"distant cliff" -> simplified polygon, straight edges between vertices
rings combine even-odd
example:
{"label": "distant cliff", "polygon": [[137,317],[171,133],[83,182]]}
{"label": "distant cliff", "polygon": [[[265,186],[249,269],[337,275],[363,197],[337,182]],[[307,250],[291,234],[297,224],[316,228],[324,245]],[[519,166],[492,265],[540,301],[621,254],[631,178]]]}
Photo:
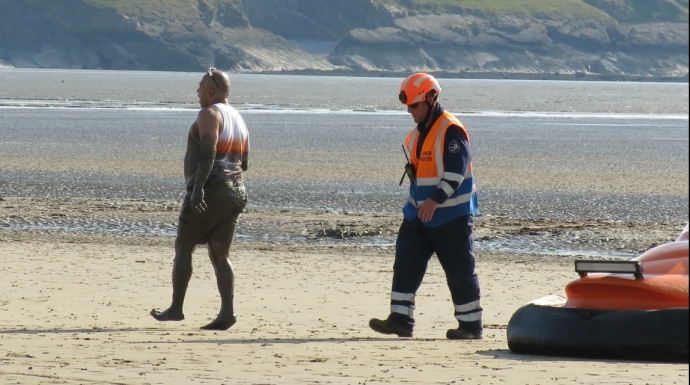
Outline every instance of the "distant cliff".
{"label": "distant cliff", "polygon": [[461,76],[488,75],[513,77],[519,75],[579,76],[688,77],[688,0],[524,0],[508,3],[495,0],[476,1],[364,0],[1,0],[0,5],[0,66],[62,68],[197,71],[212,66],[236,72],[311,72],[344,74],[399,73],[421,70]]}

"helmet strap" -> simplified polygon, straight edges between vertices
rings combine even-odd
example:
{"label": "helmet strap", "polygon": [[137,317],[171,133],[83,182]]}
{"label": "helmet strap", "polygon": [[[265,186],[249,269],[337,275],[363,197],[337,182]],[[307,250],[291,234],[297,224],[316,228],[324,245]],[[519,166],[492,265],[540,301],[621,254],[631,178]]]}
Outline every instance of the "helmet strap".
{"label": "helmet strap", "polygon": [[427,103],[428,108],[425,117],[424,122],[426,127],[428,124],[433,111],[433,104],[431,104]]}
{"label": "helmet strap", "polygon": [[438,98],[438,94],[434,92],[430,92],[429,94],[428,92],[426,99],[424,103],[426,103],[428,107],[427,112],[425,116],[424,123],[426,127],[430,122],[431,117],[435,109],[436,103]]}

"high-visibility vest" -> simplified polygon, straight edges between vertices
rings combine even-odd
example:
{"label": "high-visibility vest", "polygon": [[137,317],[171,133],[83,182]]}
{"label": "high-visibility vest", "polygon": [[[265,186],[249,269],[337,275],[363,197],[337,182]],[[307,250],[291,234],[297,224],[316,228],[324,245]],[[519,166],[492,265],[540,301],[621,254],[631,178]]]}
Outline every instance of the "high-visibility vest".
{"label": "high-visibility vest", "polygon": [[[406,218],[411,220],[418,216],[417,206],[430,197],[440,186],[444,171],[443,157],[445,149],[445,136],[447,128],[454,125],[462,129],[469,143],[469,136],[465,127],[458,119],[445,110],[431,128],[424,140],[419,156],[416,150],[418,145],[419,133],[416,128],[411,131],[407,138],[405,143],[410,156],[410,161],[416,167],[416,181],[410,185],[410,195],[406,204],[403,209]],[[451,193],[446,201],[438,205],[431,220],[424,223],[426,226],[433,227],[439,226],[461,216],[471,214],[476,216],[480,214],[477,200],[475,183],[472,171],[472,163],[467,166],[467,172],[459,186]]]}

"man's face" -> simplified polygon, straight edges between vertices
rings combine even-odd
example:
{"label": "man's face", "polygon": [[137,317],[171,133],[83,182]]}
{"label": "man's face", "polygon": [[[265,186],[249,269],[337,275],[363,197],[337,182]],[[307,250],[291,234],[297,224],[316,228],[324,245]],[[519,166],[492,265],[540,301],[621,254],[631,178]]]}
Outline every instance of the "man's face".
{"label": "man's face", "polygon": [[206,74],[202,79],[199,83],[199,88],[198,86],[197,92],[199,103],[202,108],[206,108],[210,105],[209,101],[213,90],[209,83],[209,81]]}
{"label": "man's face", "polygon": [[408,105],[407,106],[407,110],[412,116],[415,123],[419,124],[424,122],[426,116],[429,108],[427,102],[420,102]]}

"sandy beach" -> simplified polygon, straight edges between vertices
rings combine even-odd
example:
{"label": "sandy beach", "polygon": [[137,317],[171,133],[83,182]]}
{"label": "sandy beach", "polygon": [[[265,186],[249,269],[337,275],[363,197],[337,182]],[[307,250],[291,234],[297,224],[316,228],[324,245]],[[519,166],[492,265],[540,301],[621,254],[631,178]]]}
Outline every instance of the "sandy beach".
{"label": "sandy beach", "polygon": [[[236,311],[239,323],[226,332],[202,332],[198,328],[214,318],[220,305],[212,269],[203,246],[195,252],[194,272],[186,302],[185,321],[159,324],[148,315],[148,310],[168,306],[171,293],[170,278],[173,253],[171,237],[101,231],[69,233],[25,230],[0,232],[0,270],[5,278],[0,284],[0,342],[5,353],[0,358],[0,378],[4,384],[542,384],[679,384],[688,383],[688,364],[677,364],[520,355],[509,352],[506,340],[507,323],[515,310],[531,300],[550,294],[564,295],[563,286],[577,278],[573,268],[574,257],[484,251],[478,252],[477,269],[482,287],[485,335],[482,341],[446,341],[445,330],[455,326],[449,293],[438,261],[433,258],[417,299],[417,325],[413,340],[378,335],[368,328],[368,319],[387,315],[394,247],[346,242],[370,234],[395,233],[399,215],[293,210],[248,209],[241,219],[244,225],[285,237],[264,239],[238,238],[230,255],[236,271]],[[528,221],[497,217],[478,217],[476,223],[476,237],[502,240],[530,232],[558,244],[579,233],[584,247],[594,243],[611,250],[633,251],[670,240],[679,230],[675,224],[660,225],[651,232],[647,225],[604,221]],[[122,200],[98,201],[89,200],[59,201],[9,197],[0,201],[4,219],[20,216],[34,223],[63,218],[133,222],[164,216],[172,218],[178,208],[173,204]]]}
{"label": "sandy beach", "polygon": [[[687,111],[687,86],[602,83],[455,82],[448,92],[449,105],[470,111],[462,116],[472,135],[475,172],[483,215],[474,220],[485,329],[483,341],[449,341],[444,332],[457,326],[444,273],[434,257],[417,296],[416,327],[412,340],[380,335],[369,329],[368,319],[387,317],[396,236],[406,189],[397,185],[403,168],[399,144],[409,128],[409,117],[404,114],[344,112],[331,116],[316,111],[247,111],[245,115],[253,142],[247,179],[251,203],[242,215],[230,256],[236,272],[235,307],[239,322],[226,332],[204,332],[198,328],[216,317],[220,302],[205,246],[194,253],[194,270],[186,301],[184,322],[157,323],[148,312],[164,308],[170,304],[174,236],[182,191],[182,160],[187,129],[197,111],[189,106],[196,80],[190,74],[69,72],[4,72],[7,88],[0,90],[0,158],[0,369],[1,384],[274,384],[523,384],[562,385],[579,384],[668,385],[689,383],[688,364],[517,355],[507,349],[506,328],[512,314],[529,301],[551,294],[564,295],[564,285],[577,278],[573,260],[585,258],[628,258],[676,238],[688,219],[688,144]],[[240,102],[318,109],[338,98],[329,89],[310,94],[311,84],[293,100],[277,98],[299,78],[239,77]],[[376,91],[360,100],[361,82],[327,78],[349,99],[334,108],[398,107],[382,86],[399,82],[380,79]],[[488,111],[539,111],[537,118],[504,113],[492,116]],[[141,106],[138,96],[155,104],[147,110],[126,110],[118,105]],[[76,87],[66,94],[60,86],[84,82],[84,97]],[[472,86],[479,96],[465,99],[462,86]],[[168,104],[187,106],[179,111],[166,110]],[[105,85],[101,91],[82,78]],[[75,107],[61,108],[55,100]]]}
{"label": "sandy beach", "polygon": [[365,384],[682,384],[688,381],[687,364],[628,362],[517,355],[507,350],[505,328],[513,311],[533,298],[562,291],[562,287],[574,278],[571,259],[507,255],[482,255],[478,261],[485,312],[485,338],[480,341],[461,342],[445,340],[444,331],[455,324],[441,266],[433,259],[418,298],[418,323],[413,340],[378,336],[367,327],[367,319],[387,314],[392,252],[238,243],[231,255],[237,272],[236,299],[237,324],[227,332],[200,332],[198,328],[214,317],[219,303],[212,272],[203,250],[199,250],[186,303],[186,320],[178,323],[155,323],[148,314],[148,310],[168,304],[171,251],[168,245],[133,244],[130,239],[64,243],[54,239],[37,237],[23,242],[3,241],[0,267],[7,278],[1,283],[4,295],[0,304],[1,339],[4,352],[0,366],[0,376],[5,384]]}

